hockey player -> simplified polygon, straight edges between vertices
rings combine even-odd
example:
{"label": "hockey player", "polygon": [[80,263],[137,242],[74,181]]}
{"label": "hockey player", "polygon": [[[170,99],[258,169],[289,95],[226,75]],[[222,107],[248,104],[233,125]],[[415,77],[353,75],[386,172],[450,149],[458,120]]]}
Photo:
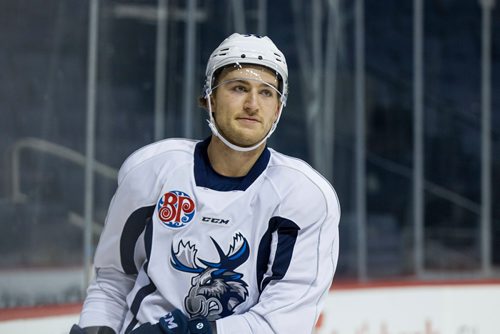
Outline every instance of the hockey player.
{"label": "hockey player", "polygon": [[280,154],[267,146],[266,141],[276,128],[288,95],[288,72],[285,57],[268,37],[234,34],[226,38],[208,59],[203,100],[207,111],[212,135],[204,141],[169,139],[154,143],[136,151],[123,164],[119,173],[117,190],[113,198],[95,256],[96,276],[89,288],[78,325],[73,326],[71,333],[103,333],[164,334],[215,333],[222,334],[311,333],[331,284],[338,258],[338,228],[340,209],[335,191],[327,181],[303,161]]}

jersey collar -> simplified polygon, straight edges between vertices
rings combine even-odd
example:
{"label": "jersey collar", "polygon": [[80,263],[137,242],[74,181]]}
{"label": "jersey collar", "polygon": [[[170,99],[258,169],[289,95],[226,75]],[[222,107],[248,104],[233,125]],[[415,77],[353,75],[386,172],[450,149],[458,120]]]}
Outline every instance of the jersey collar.
{"label": "jersey collar", "polygon": [[209,161],[207,150],[211,139],[211,136],[206,139],[196,144],[194,155],[194,172],[196,185],[218,191],[231,191],[236,190],[245,191],[262,173],[266,168],[270,159],[270,151],[266,146],[254,165],[246,176],[240,177],[229,177],[218,174],[212,167]]}

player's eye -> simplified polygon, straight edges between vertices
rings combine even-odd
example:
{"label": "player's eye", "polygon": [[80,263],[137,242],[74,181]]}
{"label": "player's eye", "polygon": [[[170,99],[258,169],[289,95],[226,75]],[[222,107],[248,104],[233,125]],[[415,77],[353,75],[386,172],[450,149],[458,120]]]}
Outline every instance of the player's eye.
{"label": "player's eye", "polygon": [[266,97],[273,97],[275,92],[270,89],[262,89],[260,92],[260,94]]}
{"label": "player's eye", "polygon": [[233,87],[233,91],[240,93],[243,93],[248,91],[248,90],[245,86],[241,85],[236,85]]}

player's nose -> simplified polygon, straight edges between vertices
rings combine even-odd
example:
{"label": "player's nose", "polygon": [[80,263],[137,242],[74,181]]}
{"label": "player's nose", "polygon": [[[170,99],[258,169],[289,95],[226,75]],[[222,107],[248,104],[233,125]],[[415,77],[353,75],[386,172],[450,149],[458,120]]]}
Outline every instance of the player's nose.
{"label": "player's nose", "polygon": [[245,111],[254,113],[258,111],[258,93],[256,90],[252,89],[247,94],[244,103],[244,107]]}

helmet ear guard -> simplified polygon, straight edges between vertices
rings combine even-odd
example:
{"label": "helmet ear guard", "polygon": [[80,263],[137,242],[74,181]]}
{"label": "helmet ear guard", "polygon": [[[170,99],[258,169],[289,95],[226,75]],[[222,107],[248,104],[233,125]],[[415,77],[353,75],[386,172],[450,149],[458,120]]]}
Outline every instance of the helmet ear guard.
{"label": "helmet ear guard", "polygon": [[[206,74],[205,82],[203,90],[203,95],[206,101],[209,117],[207,121],[211,129],[213,134],[223,141],[227,146],[237,151],[250,151],[255,149],[265,142],[275,130],[280,118],[282,110],[286,104],[288,93],[288,70],[285,57],[281,51],[276,46],[268,36],[245,35],[234,33],[225,39],[212,53],[208,61],[205,74]],[[215,88],[214,84],[217,76],[224,67],[231,65],[245,65],[243,64],[259,65],[267,68],[273,71],[277,74],[280,94],[280,105],[277,118],[267,135],[258,143],[250,147],[242,147],[232,144],[219,133],[212,112],[210,100],[210,96]]]}

